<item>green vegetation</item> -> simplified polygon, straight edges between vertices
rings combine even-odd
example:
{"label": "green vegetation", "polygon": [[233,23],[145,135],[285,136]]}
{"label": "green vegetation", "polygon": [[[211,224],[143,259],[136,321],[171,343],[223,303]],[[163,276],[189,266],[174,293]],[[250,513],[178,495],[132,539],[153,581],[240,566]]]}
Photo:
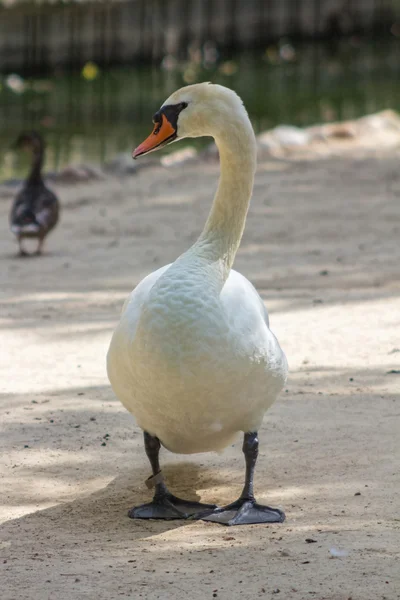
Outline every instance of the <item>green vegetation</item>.
{"label": "green vegetation", "polygon": [[160,67],[147,68],[113,68],[106,71],[97,70],[90,63],[78,74],[59,73],[50,78],[23,80],[15,76],[0,76],[0,152],[3,158],[0,164],[0,180],[20,176],[27,166],[9,148],[21,129],[36,128],[44,132],[48,143],[47,170],[53,171],[71,163],[102,163],[120,152],[129,151],[147,135],[151,126],[151,116],[168,94],[185,83],[207,80],[232,87],[242,96],[257,131],[265,130],[281,123],[303,126],[318,122],[353,118],[386,108],[400,109],[400,80],[398,76],[397,39],[383,45],[379,42],[352,44],[347,40],[334,50],[326,44],[303,45],[286,54],[281,52],[283,46],[268,48],[264,55],[243,54],[228,62],[219,61],[210,66],[186,63],[167,70]]}

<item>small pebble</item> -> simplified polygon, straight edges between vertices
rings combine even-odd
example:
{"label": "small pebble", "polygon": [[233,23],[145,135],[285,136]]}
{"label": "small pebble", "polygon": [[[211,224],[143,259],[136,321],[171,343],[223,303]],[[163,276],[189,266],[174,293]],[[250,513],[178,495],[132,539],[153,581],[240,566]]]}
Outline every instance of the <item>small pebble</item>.
{"label": "small pebble", "polygon": [[305,541],[307,543],[316,543],[317,541],[317,540],[310,538],[306,538]]}
{"label": "small pebble", "polygon": [[106,442],[102,442],[101,445],[102,446],[106,446]]}
{"label": "small pebble", "polygon": [[276,594],[280,593],[280,589],[278,588],[276,588],[273,590],[273,594]]}
{"label": "small pebble", "polygon": [[332,547],[329,551],[331,558],[343,558],[348,556],[349,552],[345,550],[342,550]]}
{"label": "small pebble", "polygon": [[353,495],[356,496],[361,496],[361,492],[357,492]]}

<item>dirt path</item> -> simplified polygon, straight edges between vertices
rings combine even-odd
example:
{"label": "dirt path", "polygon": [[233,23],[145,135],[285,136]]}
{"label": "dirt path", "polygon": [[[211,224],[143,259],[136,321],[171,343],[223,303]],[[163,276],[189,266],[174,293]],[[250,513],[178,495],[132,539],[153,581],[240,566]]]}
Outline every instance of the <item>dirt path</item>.
{"label": "dirt path", "polygon": [[[400,193],[399,155],[392,151],[386,155],[342,158],[312,162],[260,161],[254,197],[236,268],[253,281],[267,302],[273,328],[287,354],[292,372],[286,391],[268,413],[261,434],[261,450],[255,485],[260,500],[285,509],[288,519],[283,525],[228,528],[200,522],[133,522],[126,517],[127,508],[150,497],[142,481],[149,473],[139,429],[111,392],[105,373],[105,353],[124,298],[144,274],[175,258],[195,239],[205,220],[219,170],[215,163],[141,171],[136,177],[58,188],[63,204],[62,224],[49,240],[43,259],[17,260],[6,222],[10,199],[2,188],[0,202],[1,320],[1,497],[0,584],[2,600],[103,600],[149,598],[192,600],[274,598],[285,600],[392,600],[400,597],[399,425],[400,375],[389,371],[400,369],[399,197]],[[239,442],[222,455],[173,456],[164,451],[163,463],[172,490],[222,504],[234,499],[242,486],[243,464]]]}

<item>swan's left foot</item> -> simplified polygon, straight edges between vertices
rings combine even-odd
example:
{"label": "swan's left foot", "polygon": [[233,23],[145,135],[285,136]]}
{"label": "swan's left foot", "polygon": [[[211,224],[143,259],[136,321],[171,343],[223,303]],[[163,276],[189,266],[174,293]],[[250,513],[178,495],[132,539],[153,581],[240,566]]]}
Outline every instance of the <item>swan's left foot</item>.
{"label": "swan's left foot", "polygon": [[258,454],[258,439],[257,432],[250,432],[244,434],[243,451],[245,457],[246,467],[245,484],[240,498],[231,504],[221,508],[217,508],[212,511],[205,511],[195,516],[196,519],[205,520],[232,526],[237,525],[264,523],[279,523],[285,521],[285,514],[280,510],[258,504],[254,498],[253,489],[253,479],[255,466]]}
{"label": "swan's left foot", "polygon": [[205,511],[195,516],[199,519],[206,521],[210,521],[230,526],[237,525],[268,523],[279,523],[285,521],[285,515],[281,510],[258,504],[255,499],[243,498],[239,498],[238,500],[224,507],[217,508],[213,511]]}

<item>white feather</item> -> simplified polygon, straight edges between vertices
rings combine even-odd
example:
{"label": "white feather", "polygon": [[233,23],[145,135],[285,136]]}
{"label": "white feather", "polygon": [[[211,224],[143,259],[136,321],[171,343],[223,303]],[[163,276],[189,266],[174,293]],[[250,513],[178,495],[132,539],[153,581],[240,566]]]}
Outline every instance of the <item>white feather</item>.
{"label": "white feather", "polygon": [[147,277],[139,284],[125,304],[120,322],[113,336],[108,355],[108,375],[116,395],[137,420],[141,428],[158,437],[165,446],[173,452],[186,453],[220,450],[228,445],[240,431],[256,431],[260,426],[265,412],[275,400],[286,380],[287,364],[285,356],[269,327],[268,316],[260,296],[249,281],[231,268],[242,234],[252,189],[256,159],[254,134],[246,112],[235,93],[219,86],[199,84],[175,93],[168,102],[189,101],[189,107],[183,111],[177,127],[181,136],[199,135],[201,121],[205,133],[212,132],[221,152],[221,180],[207,224],[198,241],[172,264],[158,270]]}

